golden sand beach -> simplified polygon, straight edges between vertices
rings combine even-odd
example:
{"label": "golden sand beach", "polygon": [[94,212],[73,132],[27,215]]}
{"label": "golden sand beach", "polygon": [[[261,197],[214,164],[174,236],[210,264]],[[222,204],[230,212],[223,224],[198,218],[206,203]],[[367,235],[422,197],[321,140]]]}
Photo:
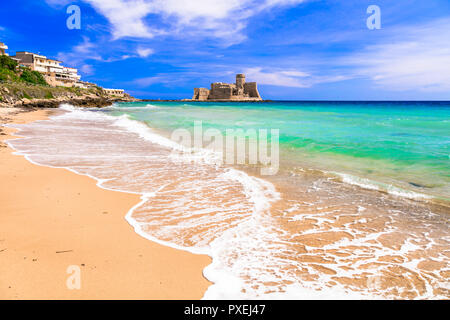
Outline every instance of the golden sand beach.
{"label": "golden sand beach", "polygon": [[[2,123],[27,123],[18,134],[28,138],[9,142],[32,161],[54,167],[37,166],[2,143],[0,150],[1,175],[0,260],[0,299],[235,299],[263,298],[286,299],[448,299],[448,209],[432,203],[417,201],[345,183],[318,170],[310,169],[297,172],[298,176],[289,177],[289,167],[275,176],[263,177],[252,171],[179,161],[167,146],[169,142],[138,122],[108,115],[108,110],[89,110],[63,106],[48,121],[28,123],[51,116],[49,109],[30,112],[2,108]],[[66,283],[80,270],[81,289],[70,290]],[[2,140],[12,139],[12,127],[3,127]],[[191,255],[190,250],[213,256],[214,264],[207,255]],[[84,176],[58,167],[70,168]],[[179,251],[169,246],[188,250]]]}
{"label": "golden sand beach", "polygon": [[[67,170],[38,166],[26,160],[23,156],[13,155],[13,151],[3,141],[13,138],[14,129],[2,128],[0,139],[0,250],[0,299],[201,299],[210,283],[202,276],[202,269],[210,263],[210,257],[180,251],[157,244],[140,237],[126,221],[125,214],[141,200],[135,195],[104,190],[96,186],[96,181],[88,177],[78,175]],[[24,123],[46,118],[51,111],[41,110],[28,112],[18,109],[0,109],[1,123]],[[67,272],[70,265],[80,268],[81,289],[69,290],[66,282],[71,275]]]}

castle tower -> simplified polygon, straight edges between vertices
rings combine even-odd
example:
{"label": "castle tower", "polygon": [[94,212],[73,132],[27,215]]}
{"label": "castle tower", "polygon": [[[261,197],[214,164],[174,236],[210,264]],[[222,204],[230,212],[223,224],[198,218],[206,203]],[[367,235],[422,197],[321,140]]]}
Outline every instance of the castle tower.
{"label": "castle tower", "polygon": [[258,91],[257,84],[256,82],[246,82],[246,76],[243,74],[236,74],[236,83],[231,84],[227,83],[217,82],[211,84],[211,90],[204,88],[195,88],[194,91],[193,101],[263,101]]}
{"label": "castle tower", "polygon": [[236,85],[238,90],[243,89],[245,84],[246,79],[244,74],[237,74],[236,77]]}

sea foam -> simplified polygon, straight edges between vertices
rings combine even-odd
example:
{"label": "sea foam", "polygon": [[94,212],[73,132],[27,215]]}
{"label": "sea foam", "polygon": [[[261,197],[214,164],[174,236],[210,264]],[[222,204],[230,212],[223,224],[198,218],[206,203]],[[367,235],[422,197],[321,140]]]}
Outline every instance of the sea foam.
{"label": "sea foam", "polygon": [[[402,265],[412,274],[420,274],[419,264],[423,259],[409,259],[408,255],[424,247],[406,238],[399,250],[382,246],[378,239],[401,231],[393,219],[410,219],[402,212],[390,212],[389,217],[380,217],[387,221],[385,229],[374,231],[363,226],[379,220],[378,213],[373,211],[380,203],[366,203],[365,199],[352,203],[354,210],[327,203],[337,195],[326,193],[328,187],[318,179],[303,196],[317,193],[318,199],[302,200],[295,193],[293,199],[283,199],[283,195],[268,181],[251,176],[240,170],[218,166],[212,161],[216,155],[208,151],[189,149],[159,134],[144,123],[131,119],[126,115],[115,117],[101,111],[81,109],[65,104],[60,108],[66,112],[41,122],[17,126],[25,138],[8,142],[31,161],[38,164],[64,168],[94,178],[102,188],[141,195],[141,201],[126,214],[126,218],[138,234],[152,241],[196,254],[208,254],[213,262],[202,273],[213,283],[204,295],[204,299],[262,299],[343,298],[347,299],[378,298],[390,292],[379,292],[337,285],[329,286],[338,278],[355,278],[367,273],[376,275],[376,270],[351,268],[368,263],[379,263],[378,259],[387,256],[401,255],[406,262]],[[295,238],[313,236],[317,239],[330,232],[346,235],[318,248],[313,245],[297,243]],[[324,258],[325,265],[336,274],[332,275],[316,270],[314,263],[302,262],[297,258],[310,255]],[[344,176],[349,184],[380,190],[369,181],[356,181],[352,177]],[[425,291],[418,293],[420,297],[435,297],[432,286],[427,282]],[[283,223],[310,226],[298,231],[283,227]],[[276,216],[273,211],[273,206],[281,201],[288,203]],[[427,251],[446,237],[439,236],[437,241],[427,243]],[[315,281],[303,280],[297,275],[300,271],[306,276],[313,276]],[[341,225],[333,226],[340,217],[351,220]],[[196,152],[204,161],[192,162],[192,155]],[[423,221],[417,218],[417,232],[421,231]],[[429,236],[423,238],[417,233],[415,240],[428,241]],[[433,285],[443,287],[442,281],[434,280]],[[332,255],[336,250],[349,256]],[[440,255],[435,260],[445,261],[445,257]],[[325,178],[325,183],[333,183]]]}

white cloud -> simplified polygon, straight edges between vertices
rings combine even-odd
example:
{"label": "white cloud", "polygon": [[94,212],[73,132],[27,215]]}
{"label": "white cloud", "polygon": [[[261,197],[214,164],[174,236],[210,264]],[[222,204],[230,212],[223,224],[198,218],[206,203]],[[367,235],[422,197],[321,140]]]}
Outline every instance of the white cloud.
{"label": "white cloud", "polygon": [[255,79],[259,84],[277,86],[285,87],[306,88],[311,87],[314,85],[322,83],[336,82],[350,79],[346,76],[315,76],[305,72],[297,70],[265,70],[260,67],[251,68],[245,69],[244,72],[249,79]]}
{"label": "white cloud", "polygon": [[99,52],[101,52],[102,43],[94,43],[87,37],[83,37],[83,41],[79,44],[73,47],[70,52],[62,52],[58,53],[57,58],[62,61],[63,61],[64,65],[81,68],[79,69],[88,76],[94,73],[94,68],[86,62],[92,61],[107,62],[105,63],[120,61],[128,59],[137,57],[137,55],[130,55],[128,54],[118,55],[106,58],[102,57]]}
{"label": "white cloud", "polygon": [[[307,82],[291,75],[299,71],[263,71],[263,69],[259,67],[254,68],[249,68],[244,70],[244,72],[249,79],[257,79],[258,84],[273,85],[275,86],[303,88],[308,87]],[[299,74],[303,74],[301,71]]]}
{"label": "white cloud", "polygon": [[153,54],[154,54],[154,50],[150,48],[143,48],[139,47],[137,50],[137,53],[140,57],[145,58]]}
{"label": "white cloud", "polygon": [[286,76],[299,77],[308,77],[309,75],[309,74],[304,72],[298,71],[293,70],[295,71],[290,70],[292,71],[281,71],[280,73]]}
{"label": "white cloud", "polygon": [[147,87],[157,83],[165,83],[168,81],[164,77],[156,76],[152,77],[149,77],[137,79],[133,80],[132,83],[133,84],[139,87]]}
{"label": "white cloud", "polygon": [[83,65],[80,69],[81,72],[86,75],[90,75],[94,74],[94,69],[92,65],[88,65],[87,64]]}
{"label": "white cloud", "polygon": [[[90,39],[86,37],[83,37],[83,42],[80,44],[75,46],[73,50],[73,52],[75,52],[81,54],[91,54],[94,52],[95,52],[96,45],[90,41]],[[91,58],[96,59],[100,59],[99,55],[97,54],[96,54]]]}
{"label": "white cloud", "polygon": [[367,47],[361,52],[343,60],[344,64],[356,67],[356,73],[360,76],[367,77],[375,82],[379,86],[385,89],[395,90],[450,91],[450,43],[448,35],[450,34],[450,19],[444,19],[420,26],[411,26],[407,29],[399,29],[395,35],[381,43]]}
{"label": "white cloud", "polygon": [[91,42],[89,38],[83,36],[83,42],[73,47],[71,52],[62,52],[58,53],[57,58],[62,61],[67,65],[72,66],[82,67],[85,63],[86,60],[92,60],[103,61],[102,57],[96,52],[97,48],[95,44]]}
{"label": "white cloud", "polygon": [[151,38],[158,34],[158,30],[155,30],[146,25],[144,18],[152,12],[152,2],[141,0],[83,0],[92,5],[97,11],[108,19],[113,28],[113,35],[115,39],[126,37]]}
{"label": "white cloud", "polygon": [[[185,35],[187,33],[203,37],[208,36],[223,39],[228,44],[241,42],[245,37],[241,32],[246,26],[248,19],[264,10],[282,6],[291,6],[301,3],[307,0],[82,0],[88,3],[108,20],[112,27],[112,34],[115,39],[126,37],[149,38],[170,33],[181,34]],[[164,20],[168,28],[152,27],[151,15],[155,15]],[[45,0],[51,5],[60,5],[67,4],[67,0]]]}

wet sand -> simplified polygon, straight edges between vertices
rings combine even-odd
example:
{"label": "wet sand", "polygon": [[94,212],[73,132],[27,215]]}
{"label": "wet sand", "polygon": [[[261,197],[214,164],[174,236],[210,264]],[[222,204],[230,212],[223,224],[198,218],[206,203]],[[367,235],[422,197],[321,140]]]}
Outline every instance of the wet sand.
{"label": "wet sand", "polygon": [[[200,299],[210,284],[202,275],[202,271],[211,261],[208,256],[195,255],[156,244],[137,235],[125,219],[126,213],[141,200],[137,195],[108,191],[98,187],[95,180],[66,170],[39,166],[31,163],[22,156],[12,155],[13,151],[3,142],[13,134],[13,129],[0,127],[3,133],[0,137],[0,239],[0,299]],[[50,111],[44,110],[21,112],[17,109],[0,109],[0,123],[24,123],[46,118]],[[75,273],[67,273],[70,265],[80,269],[81,290],[69,290],[67,283]]]}
{"label": "wet sand", "polygon": [[[120,120],[90,112],[70,110],[61,117],[54,117],[51,122],[35,123],[23,127],[21,134],[29,138],[11,143],[36,162],[58,167],[63,166],[103,180],[103,187],[151,196],[140,203],[128,217],[133,219],[141,234],[178,246],[211,253],[215,263],[205,270],[205,275],[216,283],[205,294],[205,298],[250,298],[269,297],[279,299],[448,299],[448,253],[448,209],[431,202],[412,200],[346,183],[319,170],[303,168],[294,172],[288,165],[276,176],[262,177],[248,168],[240,168],[246,172],[193,163],[188,159],[178,158],[156,138],[144,139],[135,131],[148,133],[147,128],[135,122]],[[160,263],[153,267],[161,273],[152,278],[135,272],[136,266],[145,268],[162,255],[138,265],[134,259],[142,253],[126,251],[135,248],[120,237],[116,239],[115,229],[102,221],[120,224],[132,239],[138,239],[130,226],[122,223],[124,215],[139,199],[133,195],[100,191],[90,179],[92,190],[77,186],[74,179],[82,177],[63,170],[69,178],[60,183],[60,187],[39,195],[40,199],[60,193],[52,202],[54,213],[45,223],[52,223],[62,213],[61,220],[77,232],[71,237],[85,237],[87,226],[104,231],[104,236],[95,234],[80,247],[72,248],[77,238],[58,245],[49,254],[67,256],[89,248],[93,240],[95,253],[101,252],[105,269],[111,266],[101,251],[108,247],[107,257],[118,254],[113,266],[119,266],[115,272],[130,271],[130,278],[159,280],[166,274]],[[92,203],[89,197],[81,202],[90,210],[80,223],[80,212],[55,211],[69,189],[74,199],[96,192],[95,200],[106,200]],[[196,257],[183,253],[192,268],[193,278],[182,273],[170,284],[178,290],[184,278],[195,279],[207,262],[195,268],[192,263]],[[82,255],[83,261],[65,262],[65,268],[72,264],[83,265],[81,269],[98,267]],[[112,201],[117,212],[115,222],[104,219],[111,213],[104,205]],[[25,175],[19,187],[31,183],[27,181],[47,181],[48,177],[31,179]],[[143,281],[141,289],[154,293],[147,284]],[[61,170],[47,168],[49,177]],[[183,258],[178,258],[177,263],[187,269]],[[114,274],[106,273],[106,277],[118,281]],[[64,284],[68,276],[64,273],[59,281]],[[123,286],[111,281],[110,286],[116,288]],[[35,235],[40,238],[47,231],[39,231]],[[168,248],[155,246],[165,253]],[[98,238],[105,241],[97,247]],[[55,237],[64,239],[65,233]],[[43,230],[56,228],[46,226]],[[34,263],[41,261],[32,257]],[[18,228],[10,227],[17,233]]]}

